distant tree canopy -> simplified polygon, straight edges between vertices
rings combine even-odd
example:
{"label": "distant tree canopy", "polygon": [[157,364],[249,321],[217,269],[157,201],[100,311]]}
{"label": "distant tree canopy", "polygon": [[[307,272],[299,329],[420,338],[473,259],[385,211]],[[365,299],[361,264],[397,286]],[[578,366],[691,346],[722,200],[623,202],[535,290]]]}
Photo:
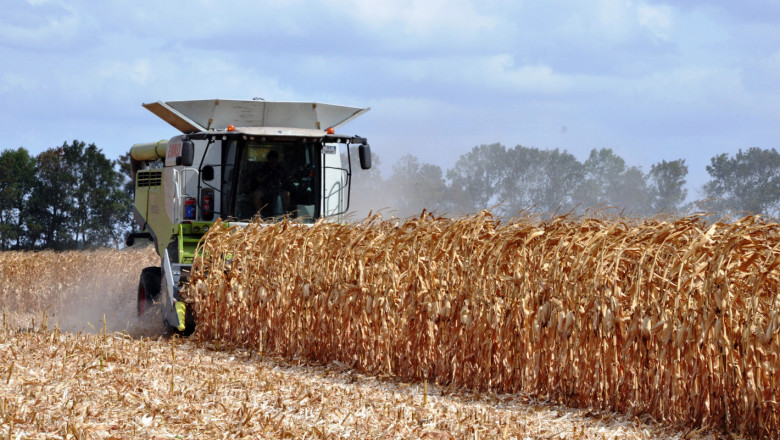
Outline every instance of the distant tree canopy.
{"label": "distant tree canopy", "polygon": [[[590,208],[613,207],[627,215],[642,216],[664,213],[675,213],[685,210],[687,166],[684,159],[655,163],[646,174],[638,166],[630,166],[611,149],[593,149],[584,163],[565,150],[544,150],[518,145],[511,149],[499,144],[479,145],[461,156],[445,174],[438,166],[422,163],[412,155],[404,156],[393,168],[393,174],[384,182],[377,172],[372,172],[370,180],[374,197],[365,200],[376,210],[378,198],[375,194],[383,194],[381,206],[395,208],[391,212],[401,217],[418,214],[424,209],[454,215],[472,213],[491,207],[496,215],[507,218],[523,212],[533,212],[547,214],[574,212],[581,213]],[[361,176],[357,175],[355,193],[363,192]],[[360,214],[364,213],[361,202],[352,207]]]}
{"label": "distant tree canopy", "polygon": [[404,155],[393,168],[393,173],[387,181],[390,190],[400,195],[396,206],[397,214],[404,217],[420,214],[419,206],[439,206],[448,195],[448,188],[443,176],[441,168],[430,164],[421,164],[417,158],[411,155]]}
{"label": "distant tree canopy", "polygon": [[753,147],[745,151],[740,150],[733,158],[725,153],[711,158],[711,164],[706,168],[712,179],[704,187],[706,196],[711,199],[712,208],[720,213],[742,212],[753,213],[759,213],[775,217],[780,214],[780,155],[774,148],[765,150]]}
{"label": "distant tree canopy", "polygon": [[504,163],[507,158],[507,152],[505,146],[498,144],[476,146],[469,152],[460,157],[453,168],[447,171],[447,178],[451,181],[450,185],[454,196],[453,201],[457,210],[473,212],[488,208],[497,203],[502,182],[506,180],[505,175],[509,169]]}
{"label": "distant tree canopy", "polygon": [[118,162],[109,159],[93,144],[87,145],[83,142],[75,140],[56,148],[51,148],[32,158],[26,149],[4,150],[0,155],[0,245],[0,249],[52,249],[59,250],[111,245],[117,243],[126,230],[128,213],[133,199],[125,190],[126,177],[116,169]]}
{"label": "distant tree canopy", "polygon": [[683,203],[687,196],[687,191],[684,186],[686,182],[685,178],[688,172],[688,168],[683,158],[669,162],[665,160],[659,163],[653,164],[648,175],[648,185],[652,209],[655,212],[673,211]]}

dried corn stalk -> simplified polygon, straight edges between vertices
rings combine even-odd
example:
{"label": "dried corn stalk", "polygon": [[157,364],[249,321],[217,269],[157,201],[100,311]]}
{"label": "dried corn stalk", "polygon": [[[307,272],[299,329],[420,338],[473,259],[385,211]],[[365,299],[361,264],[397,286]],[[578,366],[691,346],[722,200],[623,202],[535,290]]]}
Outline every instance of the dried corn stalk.
{"label": "dried corn stalk", "polygon": [[574,219],[563,216],[543,223],[522,218],[503,225],[486,213],[459,219],[436,218],[429,214],[403,222],[385,221],[376,216],[354,225],[320,223],[308,228],[284,222],[273,225],[250,224],[246,229],[213,227],[202,244],[203,256],[196,261],[191,288],[183,294],[196,308],[199,338],[213,339],[274,354],[344,362],[362,370],[504,392],[525,392],[570,405],[651,414],[658,419],[775,437],[780,431],[780,315],[780,225],[754,217],[708,226],[696,216],[671,221]]}
{"label": "dried corn stalk", "polygon": [[[90,251],[68,251],[64,252],[44,251],[37,252],[15,251],[0,252],[0,309],[22,313],[40,313],[49,306],[53,312],[75,301],[84,301],[86,296],[96,293],[105,292],[107,284],[116,289],[123,289],[127,286],[136,286],[142,267],[159,265],[159,259],[151,248],[126,250],[102,249]],[[129,298],[133,298],[134,292],[121,292]]]}

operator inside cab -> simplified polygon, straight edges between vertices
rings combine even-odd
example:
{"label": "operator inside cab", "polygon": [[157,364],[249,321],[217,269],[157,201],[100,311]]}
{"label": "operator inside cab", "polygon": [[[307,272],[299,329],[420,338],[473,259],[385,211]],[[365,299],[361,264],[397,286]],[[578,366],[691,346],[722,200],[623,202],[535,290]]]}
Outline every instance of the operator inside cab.
{"label": "operator inside cab", "polygon": [[288,175],[279,159],[279,153],[275,150],[271,150],[266,154],[265,159],[254,176],[255,186],[252,196],[255,211],[268,210],[270,207],[270,216],[277,216],[288,211],[290,203],[291,185]]}
{"label": "operator inside cab", "polygon": [[[283,143],[279,142],[273,144],[249,141],[244,146],[238,165],[238,179],[227,184],[234,182],[238,185],[234,202],[229,199],[225,201],[231,205],[226,212],[234,212],[238,219],[250,219],[256,216],[268,218],[288,216],[299,221],[312,223],[316,220],[317,204],[317,194],[315,190],[315,173],[318,157],[313,143],[305,144],[298,142]],[[231,167],[224,174],[232,179]],[[229,188],[226,193],[230,194]]]}

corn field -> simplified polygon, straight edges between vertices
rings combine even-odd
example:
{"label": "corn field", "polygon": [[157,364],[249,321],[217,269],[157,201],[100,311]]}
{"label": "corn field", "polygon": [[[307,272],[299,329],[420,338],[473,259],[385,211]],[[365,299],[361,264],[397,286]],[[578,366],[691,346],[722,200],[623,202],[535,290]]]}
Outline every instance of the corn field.
{"label": "corn field", "polygon": [[134,291],[125,291],[128,285],[135,287],[138,283],[139,273],[144,266],[159,265],[159,257],[150,249],[120,251],[109,249],[99,249],[91,251],[79,251],[57,252],[51,251],[29,252],[0,252],[0,309],[20,314],[34,314],[43,320],[43,311],[47,310],[49,315],[60,312],[74,304],[94,300],[94,297],[120,297],[134,298]]}
{"label": "corn field", "polygon": [[543,222],[524,217],[503,224],[486,212],[462,219],[437,218],[429,213],[408,221],[384,220],[375,216],[353,225],[322,223],[307,228],[284,222],[272,225],[251,224],[246,229],[213,227],[201,244],[203,254],[194,264],[191,285],[182,295],[195,306],[198,337],[271,354],[326,362],[339,361],[359,370],[495,392],[525,393],[571,406],[613,410],[629,414],[646,414],[676,424],[742,432],[759,438],[780,436],[780,316],[780,225],[754,217],[709,225],[694,215],[672,221],[559,217]]}
{"label": "corn field", "polygon": [[[22,439],[229,438],[331,438],[434,439],[445,440],[480,438],[523,439],[527,438],[622,439],[689,438],[699,440],[710,437],[686,428],[684,434],[665,424],[649,423],[646,418],[546,404],[524,393],[507,394],[483,393],[422,381],[406,382],[377,375],[365,375],[340,362],[310,364],[300,359],[258,356],[256,350],[231,349],[220,341],[200,341],[160,335],[159,314],[139,321],[135,315],[135,292],[141,267],[159,264],[159,257],[149,248],[142,250],[107,250],[68,252],[0,252],[0,310],[3,315],[0,324],[0,438]],[[79,307],[91,308],[92,313],[77,314]],[[149,336],[135,328],[150,326]],[[73,331],[67,330],[63,320],[73,322]],[[123,310],[133,320],[129,328]],[[123,303],[126,309],[113,310]],[[90,333],[88,320],[95,325]]]}

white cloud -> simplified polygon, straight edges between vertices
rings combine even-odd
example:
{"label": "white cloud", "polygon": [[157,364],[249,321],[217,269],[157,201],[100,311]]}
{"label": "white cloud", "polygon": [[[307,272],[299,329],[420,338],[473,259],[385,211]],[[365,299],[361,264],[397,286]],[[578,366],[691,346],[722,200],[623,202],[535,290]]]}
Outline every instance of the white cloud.
{"label": "white cloud", "polygon": [[639,4],[637,7],[637,16],[640,24],[651,32],[654,37],[661,40],[668,41],[672,35],[670,33],[673,22],[671,8],[664,6],[652,6],[645,4]]}
{"label": "white cloud", "polygon": [[150,60],[144,58],[133,61],[114,61],[103,67],[100,71],[101,77],[112,81],[121,82],[130,81],[142,86],[147,85],[153,76]]}
{"label": "white cloud", "polygon": [[165,100],[211,98],[236,99],[250,99],[255,96],[268,96],[279,99],[289,96],[293,93],[281,85],[276,78],[255,71],[254,67],[240,64],[205,53],[189,58],[177,58],[171,53],[159,53],[155,56],[139,58],[129,62],[117,61],[107,63],[100,71],[100,79],[93,87],[101,89],[102,93],[147,101],[152,100]]}
{"label": "white cloud", "polygon": [[737,102],[744,88],[741,83],[739,72],[733,69],[685,66],[670,71],[657,73],[645,79],[647,98],[661,99],[671,103],[694,105],[690,110],[700,110],[705,107],[712,106],[717,103],[722,104],[729,100],[733,104]]}
{"label": "white cloud", "polygon": [[543,64],[517,64],[513,56],[508,54],[497,54],[480,56],[455,56],[440,58],[428,58],[417,60],[408,60],[402,63],[395,62],[391,59],[384,59],[376,68],[410,83],[426,83],[435,84],[437,88],[429,90],[430,94],[445,88],[457,94],[451,97],[456,98],[458,93],[469,93],[475,90],[484,90],[494,92],[502,91],[508,94],[524,93],[537,94],[561,94],[576,86],[572,78],[557,73],[550,67]]}
{"label": "white cloud", "polygon": [[597,12],[598,18],[597,24],[601,28],[618,35],[622,35],[631,29],[633,2],[629,0],[599,0]]}
{"label": "white cloud", "polygon": [[536,93],[559,94],[564,92],[570,87],[570,82],[565,76],[557,74],[547,65],[526,65],[516,66],[513,57],[506,55],[498,55],[489,58],[484,65],[485,69],[483,76],[476,72],[471,81],[479,81],[480,75],[491,86],[502,89],[508,89],[517,92]]}
{"label": "white cloud", "polygon": [[467,0],[379,0],[368,2],[361,0],[331,0],[331,3],[343,13],[356,19],[356,23],[368,29],[380,30],[384,34],[394,39],[403,40],[405,36],[424,37],[439,37],[443,35],[457,40],[470,37],[495,27],[498,22],[497,17],[482,13],[473,5],[478,4]]}
{"label": "white cloud", "polygon": [[16,47],[45,51],[61,50],[66,47],[74,48],[81,43],[92,43],[87,40],[88,32],[96,29],[91,19],[76,8],[66,3],[51,0],[33,0],[28,2],[32,9],[19,10],[15,15],[6,15],[5,19],[0,19],[0,44]]}
{"label": "white cloud", "polygon": [[559,28],[568,37],[576,41],[584,37],[593,40],[593,44],[609,45],[625,43],[648,37],[654,40],[666,41],[670,39],[674,24],[674,9],[664,5],[652,5],[646,2],[631,0],[598,0],[595,5],[583,6],[572,8],[569,14],[563,14],[564,25]]}

